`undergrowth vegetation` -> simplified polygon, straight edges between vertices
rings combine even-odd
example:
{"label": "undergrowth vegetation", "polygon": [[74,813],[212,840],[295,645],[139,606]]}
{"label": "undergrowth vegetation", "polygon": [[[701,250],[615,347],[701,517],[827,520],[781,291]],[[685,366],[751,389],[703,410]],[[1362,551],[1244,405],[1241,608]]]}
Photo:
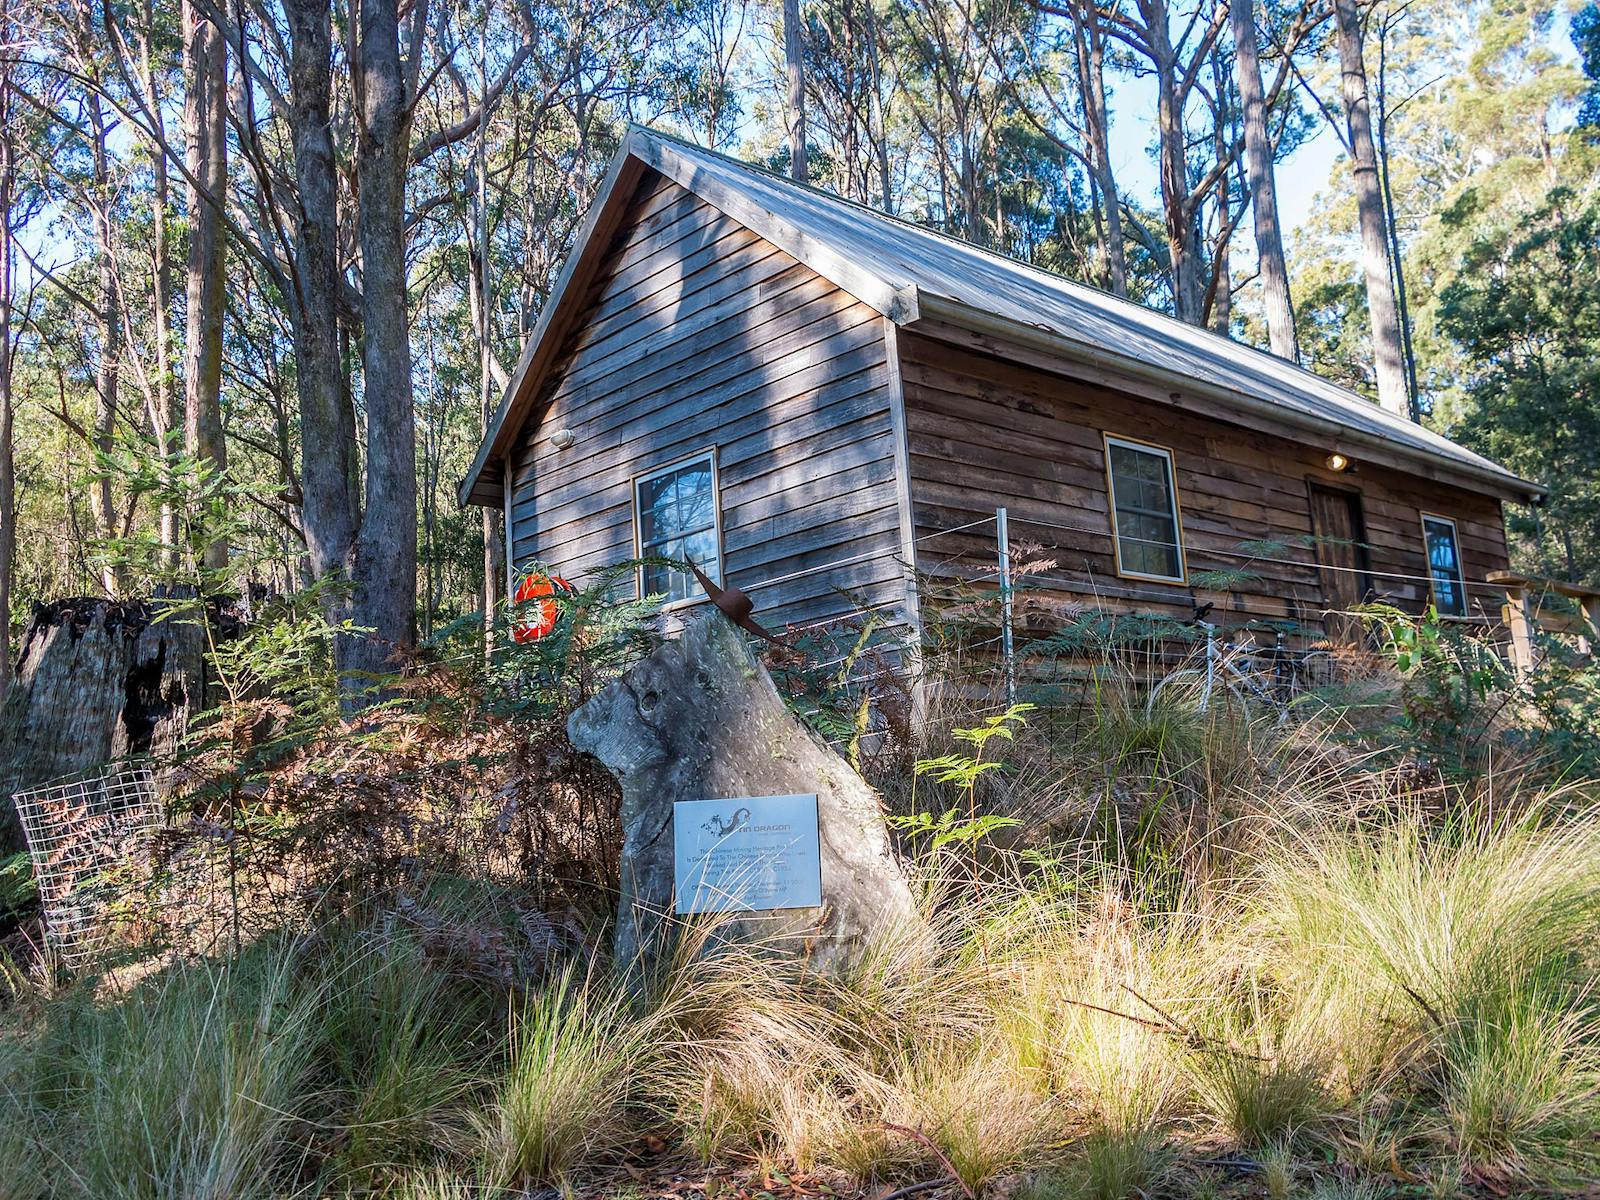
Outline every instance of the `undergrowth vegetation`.
{"label": "undergrowth vegetation", "polygon": [[[727,948],[709,917],[686,927],[671,960],[643,977],[607,960],[604,918],[616,867],[604,779],[582,773],[556,733],[563,713],[648,644],[634,618],[576,598],[558,644],[507,648],[492,666],[424,666],[390,706],[361,724],[308,732],[201,798],[156,873],[163,886],[210,879],[216,936],[151,915],[135,925],[167,933],[76,982],[15,962],[0,979],[0,1197],[502,1196],[556,1188],[583,1195],[820,1194],[1066,1197],[1494,1195],[1580,1191],[1600,1177],[1600,806],[1584,775],[1581,725],[1534,746],[1538,706],[1524,682],[1446,676],[1471,667],[1443,639],[1403,666],[1377,652],[1358,705],[1310,695],[1290,716],[1226,700],[1203,708],[1180,686],[1151,701],[1130,655],[1102,643],[1064,703],[1035,686],[1036,707],[981,704],[947,661],[918,699],[934,737],[907,741],[910,690],[891,679],[874,722],[835,672],[806,681],[800,656],[774,662],[798,704],[880,786],[910,863],[923,920],[881,932],[850,976],[825,979],[762,947]],[[1447,702],[1462,720],[1422,727],[1422,715]],[[875,653],[871,631],[853,631],[857,656]]]}

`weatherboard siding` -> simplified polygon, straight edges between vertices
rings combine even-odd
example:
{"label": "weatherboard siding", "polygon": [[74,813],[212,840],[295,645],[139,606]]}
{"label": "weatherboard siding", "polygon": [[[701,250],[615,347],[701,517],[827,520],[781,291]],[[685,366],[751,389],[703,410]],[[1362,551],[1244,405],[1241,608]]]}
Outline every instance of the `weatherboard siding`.
{"label": "weatherboard siding", "polygon": [[[1214,601],[1228,624],[1250,619],[1319,621],[1329,605],[1311,544],[1310,480],[1361,492],[1373,585],[1384,599],[1418,612],[1428,600],[1421,511],[1456,519],[1473,611],[1497,612],[1498,600],[1472,582],[1508,565],[1499,500],[1399,471],[1361,463],[1342,475],[1325,469],[1326,449],[1266,431],[1186,411],[1181,393],[1161,402],[1080,378],[1072,363],[1051,372],[1011,356],[987,354],[901,329],[898,338],[905,402],[913,518],[920,570],[937,578],[976,578],[994,569],[994,525],[947,533],[1007,507],[1015,553],[1025,560],[1054,562],[1034,576],[1041,589],[1108,609],[1188,615],[1195,601]],[[1151,442],[1173,452],[1190,586],[1120,578],[1114,566],[1102,433]],[[1262,540],[1280,543],[1252,560],[1244,543]]]}
{"label": "weatherboard siding", "polygon": [[[511,452],[511,549],[516,565],[544,564],[574,581],[635,557],[632,478],[712,448],[716,451],[725,579],[752,592],[760,618],[777,626],[827,620],[868,603],[901,607],[905,594],[884,330],[881,316],[682,188],[650,172],[639,185],[545,388]],[[547,441],[550,430],[573,429],[573,447],[558,452]],[[621,579],[620,595],[635,593],[632,574]]]}

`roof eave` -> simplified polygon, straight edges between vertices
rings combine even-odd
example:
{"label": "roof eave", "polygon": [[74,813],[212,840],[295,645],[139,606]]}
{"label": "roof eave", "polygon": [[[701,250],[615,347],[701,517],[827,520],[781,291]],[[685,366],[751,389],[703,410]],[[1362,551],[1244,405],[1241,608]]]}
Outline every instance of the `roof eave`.
{"label": "roof eave", "polygon": [[890,319],[902,323],[917,320],[917,288],[895,284],[856,264],[784,217],[766,209],[698,167],[667,140],[632,125],[616,153],[516,369],[487,428],[473,462],[457,491],[460,504],[501,504],[510,469],[502,470],[498,483],[486,468],[507,455],[511,443],[528,420],[542,381],[558,355],[568,326],[581,307],[587,287],[601,262],[640,177],[650,168],[740,223]]}
{"label": "roof eave", "polygon": [[502,503],[510,467],[502,469],[499,483],[485,476],[489,462],[503,459],[536,398],[538,387],[561,348],[564,333],[582,306],[589,282],[594,278],[614,230],[648,164],[638,147],[646,140],[638,130],[630,129],[612,160],[540,315],[496,410],[488,424],[472,464],[457,490],[460,504],[496,505]]}
{"label": "roof eave", "polygon": [[[1017,322],[944,296],[938,296],[923,290],[918,295],[919,316],[988,334],[1167,387],[1174,387],[1310,433],[1341,447],[1362,447],[1430,467],[1433,471],[1450,475],[1469,488],[1518,503],[1541,503],[1548,491],[1544,486],[1506,472],[1486,470],[1461,461],[1434,454],[1358,430],[1333,418],[1318,418],[1254,396],[1248,392],[1209,383],[1109,349],[1033,325]],[[899,322],[913,328],[913,322]]]}

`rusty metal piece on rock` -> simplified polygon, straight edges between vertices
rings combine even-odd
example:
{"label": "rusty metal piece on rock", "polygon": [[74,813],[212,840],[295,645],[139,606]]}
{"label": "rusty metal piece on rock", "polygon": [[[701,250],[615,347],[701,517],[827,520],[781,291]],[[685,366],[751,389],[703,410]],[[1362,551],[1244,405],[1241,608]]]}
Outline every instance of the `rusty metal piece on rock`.
{"label": "rusty metal piece on rock", "polygon": [[685,561],[696,579],[714,605],[740,627],[775,645],[781,646],[785,644],[783,640],[772,634],[753,619],[754,602],[736,585],[721,589],[686,555]]}

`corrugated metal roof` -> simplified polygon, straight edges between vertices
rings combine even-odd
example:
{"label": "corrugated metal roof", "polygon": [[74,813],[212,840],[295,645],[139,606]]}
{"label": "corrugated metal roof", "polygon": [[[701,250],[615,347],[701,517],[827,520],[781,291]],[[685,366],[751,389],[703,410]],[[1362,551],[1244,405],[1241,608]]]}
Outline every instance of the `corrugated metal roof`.
{"label": "corrugated metal roof", "polygon": [[613,163],[459,492],[462,502],[499,503],[503,456],[531,409],[568,326],[579,316],[583,294],[642,169],[653,167],[895,321],[914,330],[921,315],[1020,341],[1040,341],[1051,354],[1105,364],[1126,375],[1141,374],[1178,390],[1203,395],[1240,413],[1265,412],[1343,444],[1339,435],[1508,497],[1537,498],[1545,489],[1347,390],[1285,361],[1112,295],[653,130],[632,127]]}
{"label": "corrugated metal roof", "polygon": [[[1418,454],[1498,479],[1516,490],[1535,493],[1542,490],[1489,460],[1342,387],[1272,355],[1090,287],[657,132],[640,129],[635,134],[653,164],[714,203],[740,195],[757,211],[730,214],[753,226],[764,212],[802,238],[802,246],[783,246],[825,276],[866,273],[880,283],[881,297],[859,296],[895,317],[889,297],[926,293],[1026,330],[1039,330],[1140,363],[1175,380],[1188,380],[1271,404],[1299,416],[1327,421]],[[838,285],[861,294],[861,280],[833,278]],[[758,227],[756,231],[783,245],[784,239]]]}

